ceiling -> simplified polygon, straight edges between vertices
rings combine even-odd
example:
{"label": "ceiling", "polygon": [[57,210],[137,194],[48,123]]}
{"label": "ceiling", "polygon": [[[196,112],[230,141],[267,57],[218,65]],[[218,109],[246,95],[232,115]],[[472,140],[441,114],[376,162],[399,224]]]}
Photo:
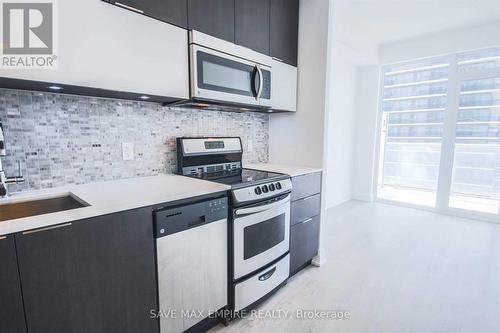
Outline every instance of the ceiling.
{"label": "ceiling", "polygon": [[441,31],[489,23],[500,20],[500,0],[333,0],[334,16],[334,31],[339,40],[354,46],[364,47],[368,44],[377,45],[383,44]]}

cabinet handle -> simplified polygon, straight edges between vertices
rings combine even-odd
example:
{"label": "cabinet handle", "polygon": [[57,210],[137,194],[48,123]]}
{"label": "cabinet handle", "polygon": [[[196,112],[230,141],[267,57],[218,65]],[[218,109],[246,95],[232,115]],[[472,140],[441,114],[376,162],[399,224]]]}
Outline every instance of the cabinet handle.
{"label": "cabinet handle", "polygon": [[312,221],[313,219],[314,218],[311,218],[307,219],[301,222],[302,224],[306,224]]}
{"label": "cabinet handle", "polygon": [[137,12],[141,14],[144,14],[144,11],[133,7],[131,6],[126,5],[119,2],[114,2],[115,5]]}
{"label": "cabinet handle", "polygon": [[311,195],[307,197],[301,199],[299,200],[305,201],[310,200],[316,197],[318,194],[314,194],[312,195]]}
{"label": "cabinet handle", "polygon": [[48,227],[34,230],[26,231],[21,234],[26,235],[41,232],[56,229],[70,226],[73,224],[71,223],[68,223],[64,224],[53,226]]}

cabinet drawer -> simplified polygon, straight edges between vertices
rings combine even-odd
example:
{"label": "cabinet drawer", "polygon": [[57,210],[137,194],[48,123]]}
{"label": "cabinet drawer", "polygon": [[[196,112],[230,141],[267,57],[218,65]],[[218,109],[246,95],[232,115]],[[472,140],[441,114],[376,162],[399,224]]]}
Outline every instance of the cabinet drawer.
{"label": "cabinet drawer", "polygon": [[316,216],[301,223],[299,223],[291,227],[290,252],[290,269],[291,275],[295,274],[300,268],[306,264],[316,256],[319,245],[319,225],[320,217]]}
{"label": "cabinet drawer", "polygon": [[290,255],[287,255],[275,264],[259,272],[245,280],[235,285],[235,310],[239,311],[257,301],[276,288],[288,278],[290,271]]}
{"label": "cabinet drawer", "polygon": [[291,225],[294,225],[303,221],[307,219],[320,214],[321,206],[321,194],[316,194],[316,195],[300,199],[296,201],[291,204]]}
{"label": "cabinet drawer", "polygon": [[293,188],[292,193],[292,201],[293,201],[317,194],[321,192],[321,172],[317,172],[319,173],[315,173],[294,177],[292,179]]}

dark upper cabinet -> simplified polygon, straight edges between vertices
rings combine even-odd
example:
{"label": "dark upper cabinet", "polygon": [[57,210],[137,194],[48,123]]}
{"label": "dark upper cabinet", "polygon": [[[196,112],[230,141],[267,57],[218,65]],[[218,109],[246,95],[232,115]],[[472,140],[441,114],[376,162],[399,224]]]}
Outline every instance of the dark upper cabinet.
{"label": "dark upper cabinet", "polygon": [[113,1],[111,0],[107,2],[118,4],[116,5],[120,6],[120,4],[131,7],[143,12],[146,15],[168,23],[170,23],[187,29],[187,0],[125,0]]}
{"label": "dark upper cabinet", "polygon": [[23,288],[27,327],[30,333],[45,332],[69,332],[73,333],[100,332],[115,333],[158,332],[158,321],[150,318],[150,311],[157,308],[157,294],[155,268],[153,228],[151,208],[137,210],[104,216],[20,234],[16,235],[20,275]]}
{"label": "dark upper cabinet", "polygon": [[235,43],[235,5],[234,0],[188,0],[188,25],[189,29],[192,29]]}
{"label": "dark upper cabinet", "polygon": [[13,236],[0,236],[0,263],[1,267],[0,272],[0,332],[22,333],[26,331],[21,289],[20,285],[15,246]]}
{"label": "dark upper cabinet", "polygon": [[235,0],[235,43],[247,47],[264,54],[269,54],[270,46],[270,0]]}
{"label": "dark upper cabinet", "polygon": [[298,34],[299,10],[299,0],[270,0],[270,55],[291,65],[297,66]]}
{"label": "dark upper cabinet", "polygon": [[299,0],[122,0],[118,1],[103,0],[123,7],[142,12],[146,15],[184,28],[197,30],[206,34],[232,42],[271,56],[297,67],[298,32],[299,16]]}

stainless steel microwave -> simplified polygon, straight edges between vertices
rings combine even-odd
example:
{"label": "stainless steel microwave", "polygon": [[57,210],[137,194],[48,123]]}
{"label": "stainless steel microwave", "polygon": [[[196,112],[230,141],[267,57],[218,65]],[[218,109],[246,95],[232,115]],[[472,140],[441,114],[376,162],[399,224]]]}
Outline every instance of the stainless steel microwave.
{"label": "stainless steel microwave", "polygon": [[259,53],[244,47],[192,30],[189,34],[189,41],[191,98],[200,101],[214,101],[224,103],[231,103],[266,108],[271,108],[272,65],[273,61],[271,57]]}

